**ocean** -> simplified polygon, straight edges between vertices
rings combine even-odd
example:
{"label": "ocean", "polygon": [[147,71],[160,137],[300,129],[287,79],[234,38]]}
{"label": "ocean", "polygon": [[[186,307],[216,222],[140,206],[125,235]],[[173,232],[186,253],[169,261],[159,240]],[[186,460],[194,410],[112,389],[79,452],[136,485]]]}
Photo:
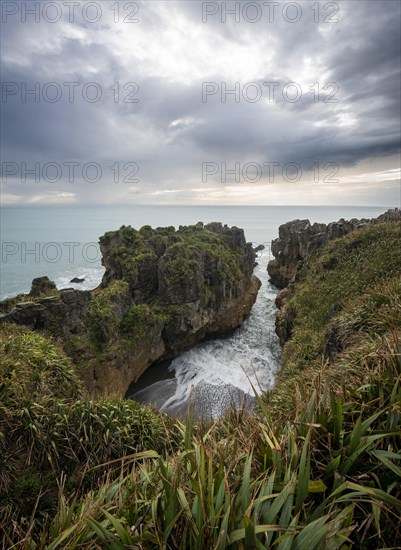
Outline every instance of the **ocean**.
{"label": "ocean", "polygon": [[[140,402],[151,403],[169,414],[183,415],[190,403],[196,416],[219,417],[230,405],[239,406],[246,401],[250,407],[254,399],[254,392],[260,393],[274,385],[274,377],[279,365],[280,349],[274,333],[275,306],[274,299],[277,291],[268,281],[266,266],[269,260],[271,240],[277,237],[279,224],[295,219],[309,219],[312,223],[336,221],[341,218],[373,218],[386,211],[388,207],[298,206],[177,206],[71,207],[7,207],[1,209],[1,234],[2,246],[0,299],[29,291],[33,278],[46,275],[60,288],[72,287],[83,289],[95,288],[101,281],[103,270],[98,244],[99,236],[127,224],[139,229],[142,225],[161,226],[175,226],[215,221],[244,228],[247,240],[255,246],[262,244],[266,247],[259,255],[255,274],[262,280],[262,288],[248,320],[228,338],[202,343],[167,364],[151,367],[136,384],[132,385],[127,394]],[[74,277],[85,278],[82,284],[74,284],[69,281]]]}

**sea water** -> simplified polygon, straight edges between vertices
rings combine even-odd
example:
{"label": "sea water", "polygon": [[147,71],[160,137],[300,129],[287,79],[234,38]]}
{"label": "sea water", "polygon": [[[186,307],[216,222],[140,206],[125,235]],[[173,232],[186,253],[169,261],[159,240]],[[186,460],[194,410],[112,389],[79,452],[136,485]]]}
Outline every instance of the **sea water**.
{"label": "sea water", "polygon": [[[10,207],[1,209],[1,231],[2,247],[1,270],[1,299],[23,292],[29,292],[32,278],[45,275],[54,280],[58,288],[70,287],[84,289],[94,288],[100,283],[104,270],[98,245],[98,238],[107,231],[117,229],[123,224],[139,228],[144,225],[159,226],[175,226],[216,221],[243,228],[247,239],[255,246],[261,244],[266,247],[259,255],[255,273],[263,283],[258,297],[250,315],[243,325],[228,338],[204,342],[173,360],[170,364],[157,365],[148,369],[138,383],[130,388],[129,395],[141,402],[152,403],[165,412],[182,416],[190,403],[196,416],[217,417],[232,404],[252,406],[255,394],[272,387],[279,362],[279,347],[274,332],[275,305],[274,301],[277,290],[269,283],[266,268],[270,255],[270,241],[277,237],[279,225],[291,220],[308,218],[312,223],[336,221],[341,218],[372,218],[385,211],[387,207],[245,206],[172,206],[93,207],[71,207]],[[75,284],[69,281],[74,277],[85,278],[84,282]]]}
{"label": "sea water", "polygon": [[[55,281],[58,287],[93,288],[99,284],[104,271],[101,265],[101,255],[97,244],[99,237],[108,231],[117,229],[124,224],[139,228],[143,225],[160,226],[194,224],[201,220],[205,223],[216,221],[243,228],[248,241],[269,245],[272,239],[277,237],[279,224],[298,218],[321,222],[335,221],[342,217],[348,219],[352,217],[374,217],[385,211],[387,207],[375,207],[241,206],[170,206],[88,207],[82,206],[48,207],[4,207],[0,209],[1,217],[0,225],[2,246],[1,257],[0,300],[24,292],[29,292],[32,278],[47,275]],[[69,282],[75,276],[85,278],[84,283],[75,285]]]}

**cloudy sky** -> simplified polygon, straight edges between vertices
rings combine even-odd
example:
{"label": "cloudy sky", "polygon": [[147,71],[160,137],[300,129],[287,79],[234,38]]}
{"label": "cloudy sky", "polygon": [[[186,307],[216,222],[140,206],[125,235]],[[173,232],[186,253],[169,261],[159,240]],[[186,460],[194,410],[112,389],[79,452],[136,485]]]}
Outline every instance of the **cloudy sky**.
{"label": "cloudy sky", "polygon": [[2,0],[1,77],[2,204],[316,204],[400,206],[400,0],[266,2],[138,1],[58,1],[26,2]]}

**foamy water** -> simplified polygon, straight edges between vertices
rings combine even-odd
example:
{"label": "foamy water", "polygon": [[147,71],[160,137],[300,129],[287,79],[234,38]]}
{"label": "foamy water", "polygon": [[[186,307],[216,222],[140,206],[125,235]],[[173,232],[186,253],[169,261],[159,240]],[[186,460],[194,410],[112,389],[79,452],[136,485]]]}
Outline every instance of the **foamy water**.
{"label": "foamy water", "polygon": [[[80,270],[71,270],[66,272],[61,275],[56,276],[54,281],[58,289],[69,288],[73,288],[81,290],[91,290],[97,287],[100,283],[105,270],[103,267],[95,267],[89,268],[87,267]],[[71,283],[70,281],[76,277],[85,280],[81,283]]]}
{"label": "foamy water", "polygon": [[173,360],[168,368],[175,378],[155,382],[147,387],[136,392],[134,385],[131,397],[141,402],[154,404],[162,411],[176,415],[185,414],[189,403],[196,417],[215,418],[220,416],[232,405],[239,407],[245,400],[250,407],[254,400],[255,392],[259,394],[273,386],[275,374],[279,364],[280,348],[274,330],[275,312],[274,299],[277,291],[269,284],[266,270],[267,254],[262,253],[258,259],[259,265],[255,268],[255,273],[263,283],[250,315],[243,325],[228,338],[203,342],[192,349]]}

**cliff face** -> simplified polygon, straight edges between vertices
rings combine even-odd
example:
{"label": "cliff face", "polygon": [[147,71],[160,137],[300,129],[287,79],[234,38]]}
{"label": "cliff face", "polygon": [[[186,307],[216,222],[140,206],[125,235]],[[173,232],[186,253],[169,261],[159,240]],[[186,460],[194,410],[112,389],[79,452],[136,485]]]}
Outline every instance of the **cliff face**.
{"label": "cliff face", "polygon": [[289,285],[294,278],[296,274],[299,263],[303,261],[309,252],[314,249],[329,241],[340,238],[353,231],[360,228],[388,221],[397,221],[401,220],[401,211],[397,209],[388,211],[377,218],[371,219],[352,219],[348,221],[341,219],[339,221],[328,224],[318,223],[311,224],[308,220],[296,220],[288,222],[279,227],[279,237],[272,241],[272,245],[271,250],[275,258],[268,263],[267,269],[270,276],[270,282],[281,289]]}
{"label": "cliff face", "polygon": [[[325,244],[355,232],[355,239],[351,237],[346,251],[348,255],[359,254],[359,248],[363,246],[363,241],[358,238],[359,230],[372,227],[387,222],[401,222],[401,212],[398,208],[388,211],[377,218],[345,221],[344,219],[328,224],[310,224],[309,220],[294,220],[279,227],[279,238],[272,241],[272,252],[275,258],[268,263],[267,269],[272,283],[282,289],[277,296],[276,303],[279,310],[276,317],[276,331],[282,346],[289,340],[293,332],[295,313],[292,298],[297,291],[299,280],[302,273],[308,269],[307,265],[310,257],[326,257],[322,263],[322,272],[319,277],[324,278],[338,266],[340,259],[335,255],[326,256],[326,249]],[[335,315],[337,306],[333,304],[330,315]],[[328,349],[332,345],[328,341]]]}
{"label": "cliff face", "polygon": [[148,303],[157,298],[160,305],[174,305],[187,303],[206,298],[208,286],[215,295],[213,301],[217,307],[227,300],[242,292],[244,284],[248,283],[252,273],[255,255],[250,244],[246,243],[243,230],[234,227],[230,228],[214,222],[205,226],[199,222],[196,226],[180,227],[177,232],[173,227],[153,229],[146,225],[138,231],[124,226],[118,231],[107,233],[100,239],[102,262],[106,269],[101,286],[106,287],[113,280],[124,280],[129,283],[130,293],[136,303]]}
{"label": "cliff face", "polygon": [[401,220],[384,223],[371,223],[338,239],[330,240],[320,247],[309,251],[296,275],[296,280],[278,294],[277,303],[280,309],[277,315],[276,329],[283,347],[280,371],[276,378],[276,388],[279,399],[274,406],[281,406],[288,401],[294,405],[297,385],[304,387],[317,388],[318,394],[329,388],[340,391],[369,384],[373,369],[380,373],[385,361],[390,360],[389,343],[393,342],[395,351],[399,346],[401,331]]}
{"label": "cliff face", "polygon": [[[24,297],[18,304],[16,299],[8,301],[9,310],[0,320],[27,325],[34,329],[42,329],[62,338],[66,350],[81,367],[82,376],[89,390],[95,394],[111,393],[124,395],[130,383],[138,378],[148,366],[158,360],[171,358],[193,346],[207,336],[219,336],[239,326],[249,314],[260,286],[260,281],[252,274],[255,258],[255,254],[250,243],[246,243],[243,230],[215,223],[204,226],[200,223],[195,226],[181,227],[176,232],[173,227],[153,229],[147,225],[138,231],[124,226],[99,238],[103,262],[106,270],[100,287],[90,292],[67,289],[59,292],[46,285],[46,295],[37,292]],[[2,311],[7,310],[7,304],[3,304]]]}

